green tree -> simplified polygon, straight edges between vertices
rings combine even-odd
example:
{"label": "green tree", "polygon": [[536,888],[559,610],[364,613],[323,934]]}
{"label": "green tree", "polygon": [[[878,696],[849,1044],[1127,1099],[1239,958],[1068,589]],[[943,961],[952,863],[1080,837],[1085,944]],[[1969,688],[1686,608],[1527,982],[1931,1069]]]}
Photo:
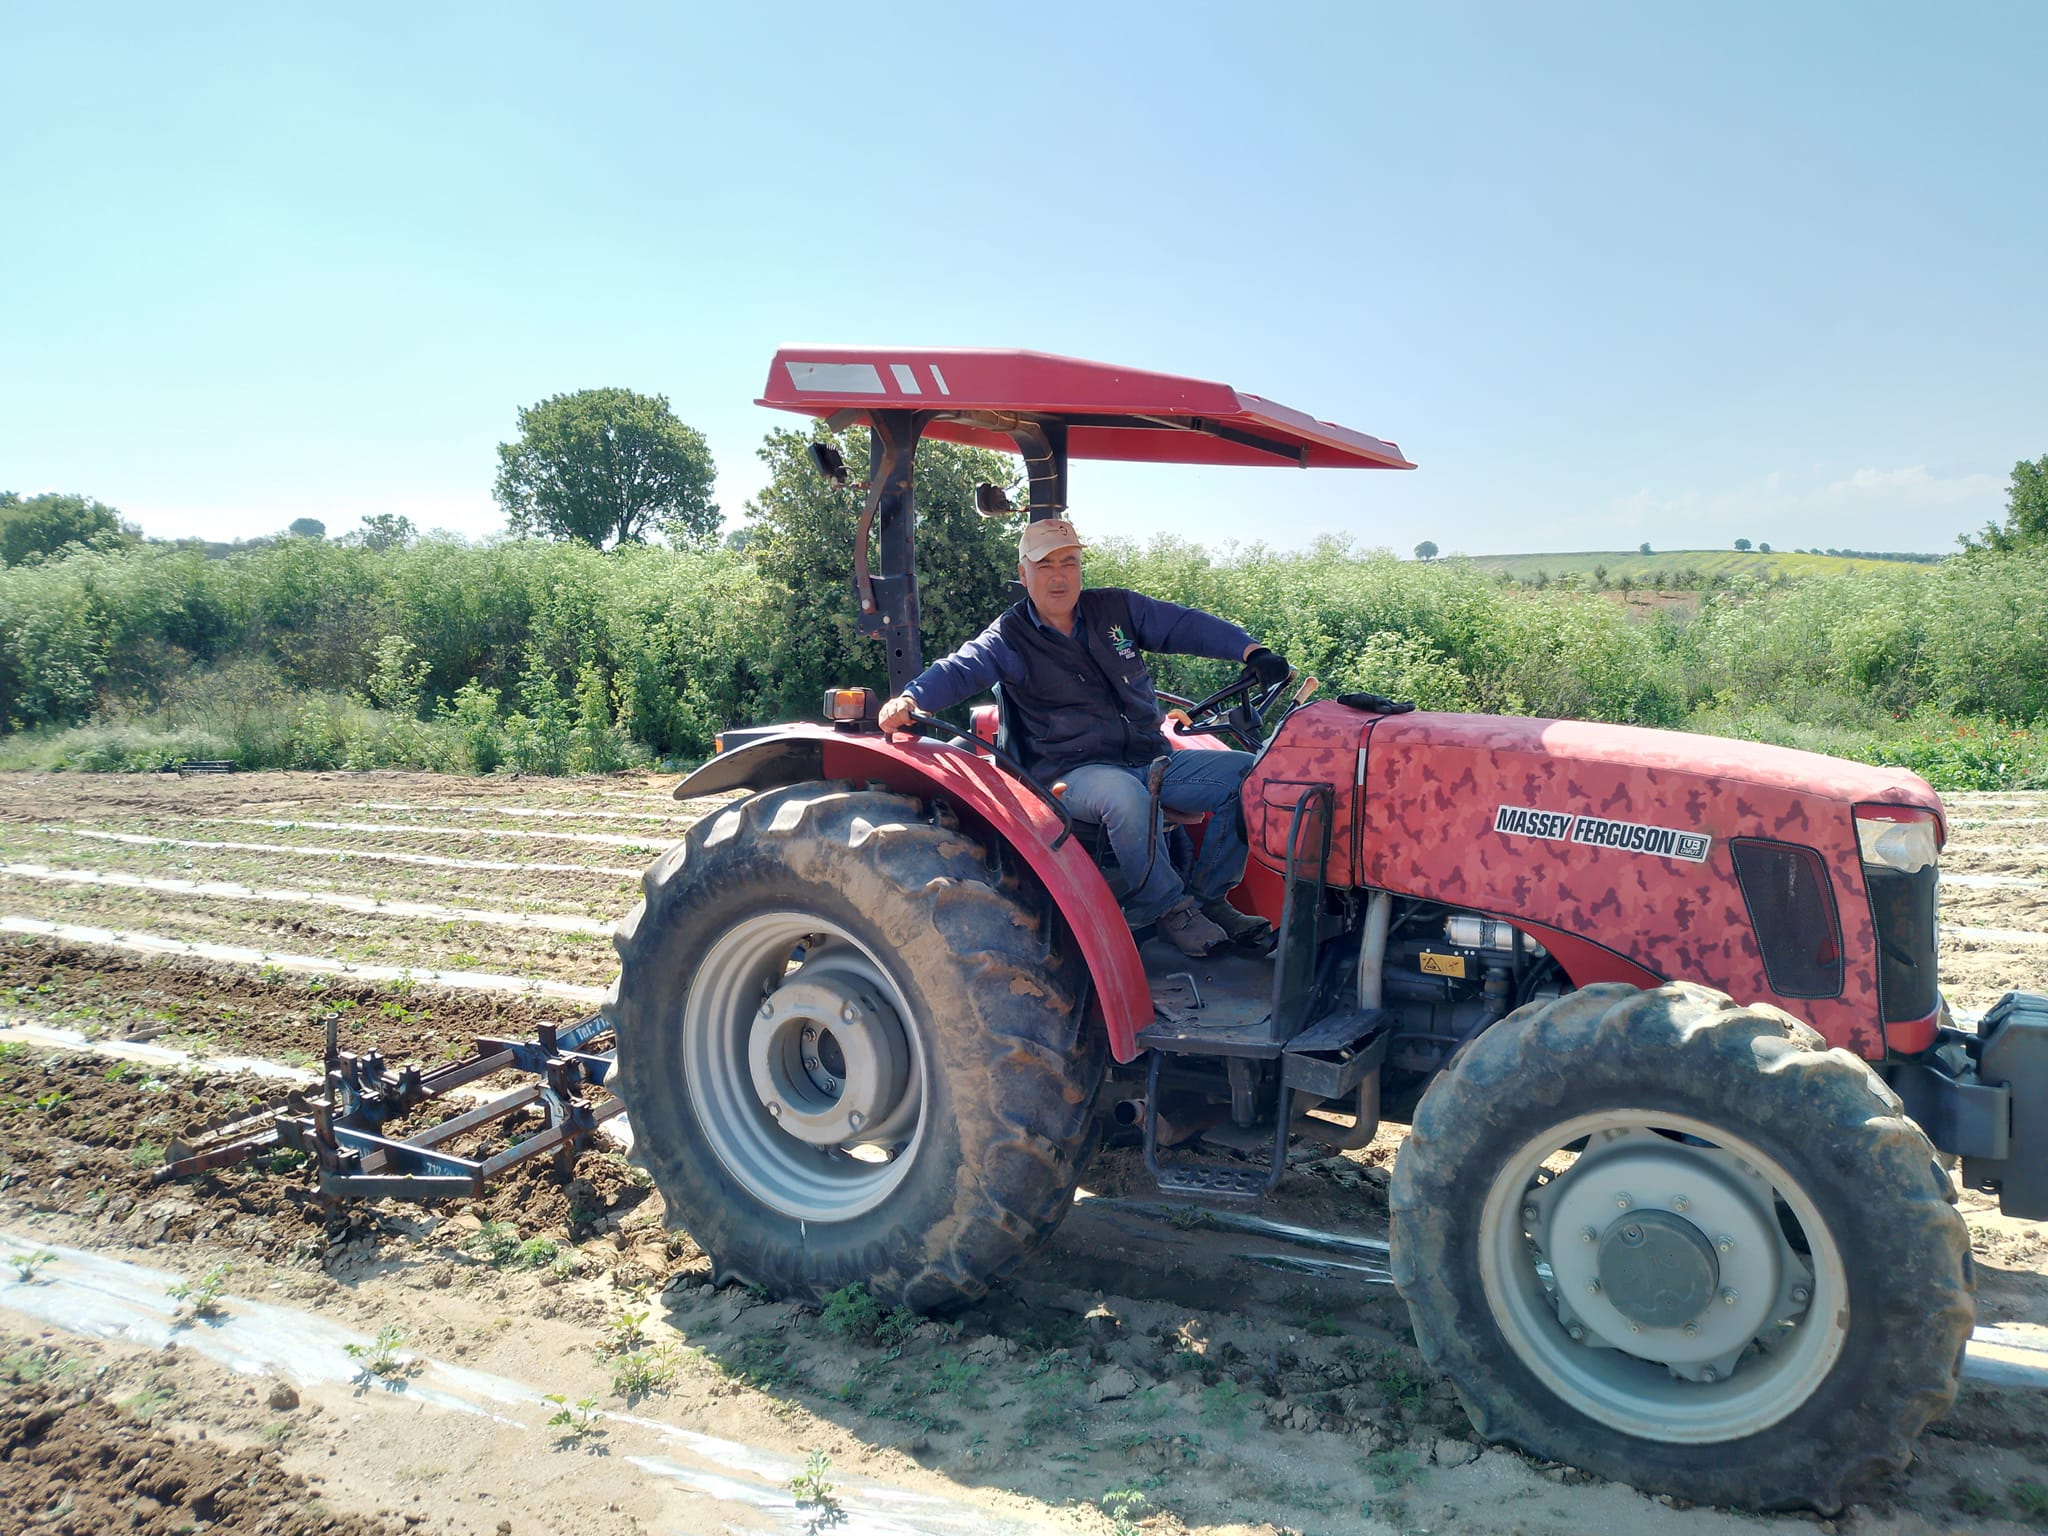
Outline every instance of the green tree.
{"label": "green tree", "polygon": [[326,534],[326,526],[321,520],[309,517],[301,517],[293,520],[287,527],[288,536],[312,539],[324,539]]}
{"label": "green tree", "polygon": [[0,565],[17,565],[33,556],[52,554],[74,543],[100,547],[137,541],[140,531],[123,521],[116,510],[88,497],[51,492],[24,498],[13,492],[0,491]]}
{"label": "green tree", "polygon": [[[770,431],[758,453],[770,470],[769,482],[749,505],[752,535],[746,550],[774,588],[782,619],[775,632],[776,653],[763,671],[777,680],[778,713],[813,715],[824,686],[886,683],[886,670],[878,641],[856,635],[852,588],[853,542],[860,509],[860,493],[833,486],[817,474],[807,451],[813,435],[793,428]],[[974,486],[982,481],[1006,485],[1017,479],[1017,461],[999,453],[928,440],[919,443],[913,467],[916,503],[915,539],[924,655],[928,660],[944,654],[984,628],[1006,604],[1015,571],[1021,517],[984,519],[974,509]],[[835,436],[819,426],[815,436],[837,444],[850,467],[868,464],[868,432],[857,428]]]}
{"label": "green tree", "polygon": [[376,551],[407,547],[418,537],[416,525],[407,517],[393,513],[365,514],[361,520],[361,527],[343,538],[344,543]]}
{"label": "green tree", "polygon": [[1768,542],[1760,541],[1757,545],[1758,552],[1766,554],[1771,553],[1771,546]]}
{"label": "green tree", "polygon": [[1414,546],[1414,555],[1419,560],[1426,561],[1434,559],[1439,553],[1438,547],[1433,541],[1425,540]]}
{"label": "green tree", "polygon": [[2048,453],[2036,460],[2016,462],[2009,483],[2006,521],[2003,526],[1988,522],[1979,536],[1960,535],[1959,541],[1966,548],[2004,551],[2048,547]]}
{"label": "green tree", "polygon": [[1639,544],[1638,552],[1640,555],[1647,556],[1653,554],[1651,544],[1646,541]]}
{"label": "green tree", "polygon": [[519,441],[499,445],[500,468],[494,492],[514,534],[576,540],[597,548],[643,541],[657,527],[677,546],[703,547],[717,538],[720,511],[711,496],[716,470],[704,436],[672,415],[667,399],[609,387],[556,396],[518,412]]}
{"label": "green tree", "polygon": [[1751,550],[1752,544],[1750,540],[1746,538],[1737,538],[1734,542],[1733,546],[1736,551],[1743,552],[1747,552]]}

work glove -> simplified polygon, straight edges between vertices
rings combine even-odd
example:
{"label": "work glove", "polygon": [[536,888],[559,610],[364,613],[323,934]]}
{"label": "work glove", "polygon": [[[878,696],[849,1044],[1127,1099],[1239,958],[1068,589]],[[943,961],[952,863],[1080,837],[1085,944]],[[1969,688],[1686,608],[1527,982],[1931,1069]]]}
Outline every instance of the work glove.
{"label": "work glove", "polygon": [[1285,683],[1292,676],[1292,668],[1285,658],[1267,647],[1259,646],[1244,657],[1244,665],[1253,672],[1261,688],[1269,688]]}
{"label": "work glove", "polygon": [[1380,714],[1401,714],[1413,711],[1417,706],[1411,701],[1397,701],[1376,694],[1364,692],[1348,692],[1337,696],[1339,703],[1356,710]]}

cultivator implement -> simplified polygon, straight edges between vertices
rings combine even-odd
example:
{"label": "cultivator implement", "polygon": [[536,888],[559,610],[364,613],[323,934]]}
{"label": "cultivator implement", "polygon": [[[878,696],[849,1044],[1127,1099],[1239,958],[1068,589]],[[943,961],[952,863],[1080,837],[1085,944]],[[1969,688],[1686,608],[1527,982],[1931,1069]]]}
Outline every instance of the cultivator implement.
{"label": "cultivator implement", "polygon": [[[607,1120],[623,1112],[624,1102],[613,1096],[593,1104],[584,1089],[605,1086],[615,1067],[614,1055],[581,1049],[613,1027],[601,1013],[563,1029],[543,1024],[531,1040],[478,1038],[473,1057],[425,1071],[411,1065],[392,1071],[380,1050],[351,1055],[338,1050],[336,1016],[328,1015],[323,1100],[315,1101],[296,1089],[261,1112],[216,1128],[190,1143],[173,1143],[152,1180],[159,1183],[289,1149],[304,1153],[318,1169],[320,1198],[328,1201],[392,1198],[425,1201],[480,1195],[490,1179],[532,1158],[552,1153],[565,1173]],[[386,1134],[386,1127],[434,1100],[503,1073],[523,1074],[527,1081],[402,1139]],[[546,1123],[485,1158],[465,1157],[449,1149],[451,1142],[538,1107]]]}

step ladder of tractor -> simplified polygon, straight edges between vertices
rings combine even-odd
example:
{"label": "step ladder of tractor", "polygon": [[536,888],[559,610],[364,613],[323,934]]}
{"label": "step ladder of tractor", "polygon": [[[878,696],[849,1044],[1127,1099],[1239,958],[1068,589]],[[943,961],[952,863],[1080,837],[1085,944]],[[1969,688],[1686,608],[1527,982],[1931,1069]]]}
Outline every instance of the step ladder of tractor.
{"label": "step ladder of tractor", "polygon": [[[1207,1031],[1187,1020],[1162,1021],[1138,1036],[1150,1049],[1143,1121],[1143,1155],[1147,1168],[1163,1193],[1235,1201],[1257,1201],[1273,1191],[1285,1172],[1291,1105],[1296,1090],[1331,1100],[1349,1092],[1382,1065],[1391,1017],[1382,1010],[1340,1010],[1284,1042],[1258,1038],[1256,1032],[1243,1026]],[[1164,1058],[1177,1054],[1219,1055],[1281,1061],[1281,1082],[1275,1101],[1275,1126],[1266,1163],[1164,1157],[1159,1141],[1159,1089]]]}

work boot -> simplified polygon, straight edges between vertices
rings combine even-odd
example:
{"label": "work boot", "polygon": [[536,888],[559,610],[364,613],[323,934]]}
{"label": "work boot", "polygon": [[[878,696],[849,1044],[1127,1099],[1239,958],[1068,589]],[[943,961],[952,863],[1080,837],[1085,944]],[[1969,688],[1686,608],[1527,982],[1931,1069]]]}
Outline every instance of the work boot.
{"label": "work boot", "polygon": [[1228,941],[1224,930],[1205,917],[1192,898],[1185,896],[1156,919],[1156,928],[1160,936],[1190,957],[1201,957]]}
{"label": "work boot", "polygon": [[1272,926],[1266,919],[1238,911],[1225,899],[1219,899],[1201,904],[1200,910],[1203,916],[1218,927],[1231,944],[1261,943],[1272,936]]}

